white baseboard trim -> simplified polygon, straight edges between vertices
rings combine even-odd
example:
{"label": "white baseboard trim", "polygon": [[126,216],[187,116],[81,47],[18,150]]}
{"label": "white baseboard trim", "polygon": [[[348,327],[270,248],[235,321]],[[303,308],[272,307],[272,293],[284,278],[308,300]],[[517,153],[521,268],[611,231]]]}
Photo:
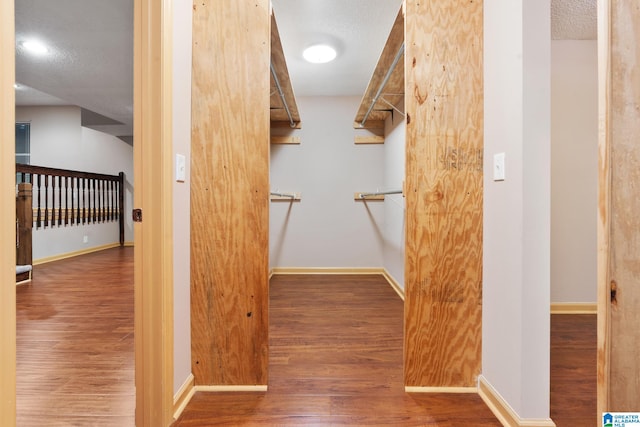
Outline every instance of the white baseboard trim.
{"label": "white baseboard trim", "polygon": [[183,384],[174,396],[173,405],[173,413],[174,421],[178,419],[182,413],[185,408],[188,404],[195,393],[195,379],[192,373],[187,378]]}
{"label": "white baseboard trim", "polygon": [[404,302],[405,298],[404,290],[388,271],[384,267],[383,270],[382,274],[387,281],[394,290]]}
{"label": "white baseboard trim", "polygon": [[110,244],[102,245],[77,251],[46,257],[41,258],[34,260],[32,264],[34,266],[60,260],[91,253],[113,248],[121,246],[119,243],[112,243]]}
{"label": "white baseboard trim", "polygon": [[572,302],[554,303],[552,301],[550,310],[551,314],[597,314],[597,303],[576,302]]}
{"label": "white baseboard trim", "polygon": [[466,393],[477,393],[478,391],[477,387],[432,387],[410,386],[405,386],[405,392],[410,393],[455,393],[459,394]]}
{"label": "white baseboard trim", "polygon": [[555,423],[550,419],[521,419],[518,415],[488,381],[481,374],[478,384],[478,394],[504,427],[555,427]]}
{"label": "white baseboard trim", "polygon": [[266,392],[268,389],[268,385],[195,385],[195,392]]}

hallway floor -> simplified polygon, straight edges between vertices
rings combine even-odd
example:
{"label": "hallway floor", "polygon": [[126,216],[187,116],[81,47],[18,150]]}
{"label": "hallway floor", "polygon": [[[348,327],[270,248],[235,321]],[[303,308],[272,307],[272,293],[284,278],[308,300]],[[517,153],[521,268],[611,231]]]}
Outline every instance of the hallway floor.
{"label": "hallway floor", "polygon": [[[270,280],[270,343],[269,390],[265,393],[197,393],[174,426],[245,425],[250,426],[297,425],[313,426],[344,425],[443,426],[496,426],[500,425],[478,396],[471,394],[406,394],[402,384],[402,334],[403,302],[381,276],[329,275],[281,275]],[[117,248],[36,266],[33,283],[17,286],[17,426],[110,426],[125,427],[134,425],[133,248]],[[596,418],[595,336],[596,332],[595,315],[553,315],[551,319],[551,414],[558,427],[592,427]]]}

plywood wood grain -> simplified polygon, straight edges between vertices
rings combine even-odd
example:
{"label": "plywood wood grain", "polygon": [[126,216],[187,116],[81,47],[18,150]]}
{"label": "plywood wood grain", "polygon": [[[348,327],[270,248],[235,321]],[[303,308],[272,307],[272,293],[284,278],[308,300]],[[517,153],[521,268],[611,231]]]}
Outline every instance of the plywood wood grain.
{"label": "plywood wood grain", "polygon": [[267,385],[268,339],[268,254],[269,140],[270,12],[269,1],[238,2],[233,0],[195,2],[193,18],[192,158],[191,209],[191,289],[192,367],[196,385]]}
{"label": "plywood wood grain", "polygon": [[354,143],[357,144],[384,144],[385,140],[385,136],[373,135],[356,135],[354,138]]}
{"label": "plywood wood grain", "polygon": [[[404,16],[402,8],[397,16],[370,80],[363,96],[354,120],[354,128],[367,128],[379,126],[374,122],[383,122],[393,109],[402,99],[404,92],[404,59],[402,55],[395,68],[391,69],[392,64],[404,41]],[[382,86],[381,96],[376,100],[376,95]],[[367,112],[374,101],[375,103],[370,113],[366,117]],[[385,77],[391,71],[387,82],[383,85]],[[362,121],[367,118],[363,126]]]}
{"label": "plywood wood grain", "polygon": [[302,139],[298,136],[271,136],[270,143],[273,144],[300,144]]}
{"label": "plywood wood grain", "polygon": [[271,121],[285,121],[290,124],[293,122],[297,124],[301,121],[292,85],[290,79],[276,21],[275,14],[271,14],[271,62],[282,91],[283,96],[290,113],[287,113],[284,103],[277,88],[273,75],[271,75],[270,85],[271,89],[270,104],[270,113]]}
{"label": "plywood wood grain", "polygon": [[637,411],[640,393],[640,364],[637,359],[640,348],[640,252],[640,214],[640,145],[637,140],[640,133],[640,72],[637,61],[640,56],[640,6],[636,0],[611,0],[610,74],[611,80],[609,107],[610,166],[611,170],[610,193],[610,220],[609,285],[616,287],[615,298],[611,292],[610,324],[609,411]]}
{"label": "plywood wood grain", "polygon": [[405,386],[434,387],[475,387],[481,364],[482,214],[483,112],[483,31],[482,0],[473,2],[454,0],[431,2],[409,0],[405,6],[406,129],[406,166],[405,343]]}

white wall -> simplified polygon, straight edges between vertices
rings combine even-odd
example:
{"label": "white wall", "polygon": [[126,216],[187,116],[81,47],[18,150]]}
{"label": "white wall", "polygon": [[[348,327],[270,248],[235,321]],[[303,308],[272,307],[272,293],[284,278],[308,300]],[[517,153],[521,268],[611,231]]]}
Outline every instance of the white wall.
{"label": "white wall", "polygon": [[[79,107],[69,106],[54,106],[50,107],[16,107],[16,121],[30,122],[31,160],[32,165],[116,175],[121,171],[125,173],[125,213],[130,212],[132,204],[133,162],[132,147],[116,137],[89,129],[81,127],[81,115]],[[55,256],[118,242],[119,234],[117,222],[91,225],[71,226],[33,229],[33,261],[48,257]],[[133,241],[133,232],[130,216],[125,214],[125,241]],[[88,237],[88,243],[83,242],[84,235]]]}
{"label": "white wall", "polygon": [[173,9],[174,22],[173,39],[173,153],[186,155],[187,178],[184,183],[175,182],[173,189],[173,232],[174,254],[174,292],[173,296],[174,306],[174,372],[173,383],[174,395],[180,388],[191,374],[190,288],[190,155],[191,129],[191,56],[192,5],[188,2],[175,2]]}
{"label": "white wall", "polygon": [[597,42],[593,40],[556,40],[551,43],[551,134],[552,138],[551,157],[551,302],[596,302],[596,255],[597,187],[598,104],[597,93]]}
{"label": "white wall", "polygon": [[[484,4],[485,158],[483,244],[483,335],[482,339],[483,377],[506,401],[522,419],[549,419],[549,366],[550,240],[550,0],[486,0]],[[493,154],[506,152],[506,181],[496,182],[492,180]]]}
{"label": "white wall", "polygon": [[298,97],[297,101],[302,120],[302,128],[292,134],[301,137],[301,145],[271,145],[271,189],[286,192],[302,192],[301,202],[271,202],[270,217],[270,267],[381,267],[383,263],[383,218],[385,202],[354,202],[354,192],[374,190],[385,187],[383,168],[384,147],[380,145],[354,145],[353,119],[359,105],[360,97]]}
{"label": "white wall", "polygon": [[[405,198],[401,195],[387,195],[384,204],[384,226],[383,230],[384,240],[384,267],[397,283],[404,289],[404,265],[405,243]],[[402,185],[405,178],[405,160],[406,122],[403,116],[395,112],[387,120],[385,124],[384,167],[384,188],[391,190],[402,189]]]}

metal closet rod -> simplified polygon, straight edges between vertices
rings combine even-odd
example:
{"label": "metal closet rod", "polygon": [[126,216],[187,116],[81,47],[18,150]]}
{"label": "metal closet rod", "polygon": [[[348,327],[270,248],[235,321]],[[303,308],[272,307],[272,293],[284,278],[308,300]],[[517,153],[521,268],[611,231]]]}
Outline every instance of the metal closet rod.
{"label": "metal closet rod", "polygon": [[366,193],[361,193],[359,194],[360,198],[364,198],[372,196],[386,195],[395,194],[401,194],[404,192],[401,190],[391,190],[389,191],[376,192]]}
{"label": "metal closet rod", "polygon": [[270,192],[270,195],[274,196],[283,197],[289,197],[294,199],[296,198],[296,194],[282,193],[274,192]]}
{"label": "metal closet rod", "polygon": [[272,61],[270,64],[271,73],[277,88],[280,97],[282,101],[289,119],[290,125],[291,128],[295,128],[296,125],[293,119],[288,105],[285,98],[281,85],[277,76]]}
{"label": "metal closet rod", "polygon": [[386,85],[399,61],[404,52],[405,45],[403,41],[396,55],[379,88],[365,115],[360,124],[363,127],[366,121],[378,99],[382,93],[382,91]]}

